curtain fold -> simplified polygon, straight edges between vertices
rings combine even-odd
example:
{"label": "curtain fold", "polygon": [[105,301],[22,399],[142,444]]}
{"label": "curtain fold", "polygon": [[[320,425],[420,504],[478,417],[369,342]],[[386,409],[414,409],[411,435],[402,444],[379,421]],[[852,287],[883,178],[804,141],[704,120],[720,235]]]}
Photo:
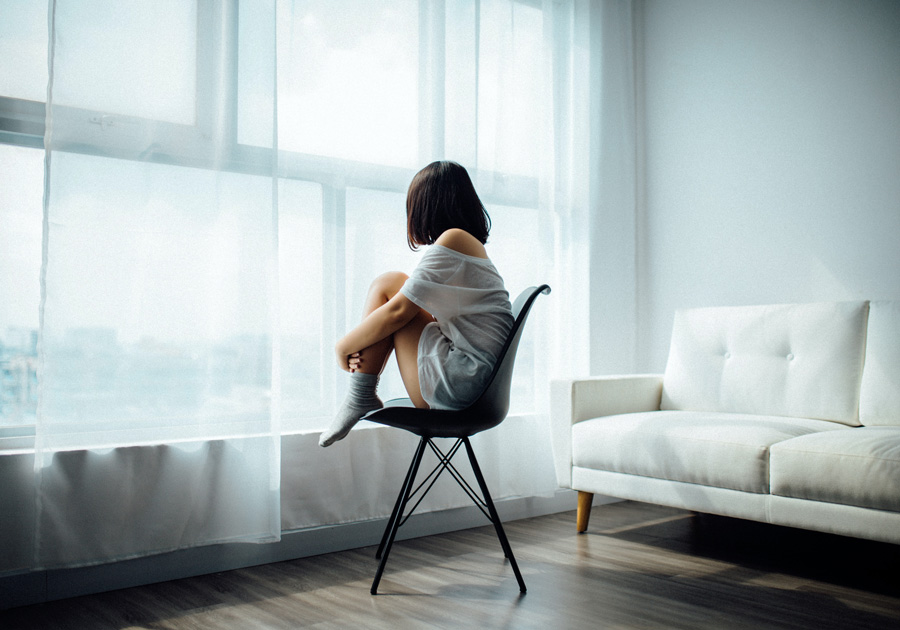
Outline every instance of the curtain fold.
{"label": "curtain fold", "polygon": [[[278,387],[278,293],[277,150],[244,156],[237,145],[238,3],[132,2],[54,0],[50,5],[49,87],[46,112],[44,218],[40,347],[41,385],[36,428],[36,566],[45,567],[91,563],[225,540],[271,541],[279,538],[280,437]],[[241,29],[271,74],[275,72],[274,2],[253,2],[255,30]],[[266,92],[255,90],[253,108],[263,120],[275,121],[274,79]]]}

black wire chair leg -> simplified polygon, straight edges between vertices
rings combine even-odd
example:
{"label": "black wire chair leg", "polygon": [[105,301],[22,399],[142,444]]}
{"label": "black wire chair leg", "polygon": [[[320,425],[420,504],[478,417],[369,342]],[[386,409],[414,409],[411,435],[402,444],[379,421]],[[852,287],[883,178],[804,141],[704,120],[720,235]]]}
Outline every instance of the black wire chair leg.
{"label": "black wire chair leg", "polygon": [[489,493],[487,486],[468,438],[463,438],[473,472],[477,480],[500,542],[506,557],[509,561],[514,573],[522,593],[526,593],[526,586],[523,579],[503,528],[501,522]]}
{"label": "black wire chair leg", "polygon": [[404,490],[410,482],[410,478],[415,476],[414,468],[416,467],[417,460],[415,456],[410,464],[407,474],[398,494],[396,502],[384,531],[382,538],[374,558],[381,559],[389,534],[394,525],[395,521],[401,518],[402,514],[401,506],[404,504]]}
{"label": "black wire chair leg", "polygon": [[412,462],[411,467],[401,491],[401,499],[398,504],[399,508],[395,517],[389,525],[389,529],[386,533],[387,537],[382,553],[381,559],[370,592],[373,596],[377,594],[377,589],[381,579],[392,546],[401,520],[403,511],[411,493],[415,478],[425,450],[427,439],[422,437]]}

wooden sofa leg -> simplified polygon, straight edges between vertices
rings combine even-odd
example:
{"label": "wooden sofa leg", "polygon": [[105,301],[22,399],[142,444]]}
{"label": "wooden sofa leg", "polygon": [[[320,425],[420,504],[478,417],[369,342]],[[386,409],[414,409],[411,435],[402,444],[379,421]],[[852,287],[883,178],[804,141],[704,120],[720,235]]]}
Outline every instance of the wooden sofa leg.
{"label": "wooden sofa leg", "polygon": [[577,511],[576,526],[578,534],[586,531],[588,527],[593,496],[593,493],[579,491],[578,494]]}

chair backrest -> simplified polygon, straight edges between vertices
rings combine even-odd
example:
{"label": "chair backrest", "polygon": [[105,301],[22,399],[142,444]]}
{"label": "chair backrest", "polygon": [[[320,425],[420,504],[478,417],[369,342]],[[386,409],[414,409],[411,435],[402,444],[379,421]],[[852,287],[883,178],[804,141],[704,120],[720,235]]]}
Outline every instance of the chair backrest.
{"label": "chair backrest", "polygon": [[507,339],[498,357],[497,361],[482,393],[477,400],[464,411],[474,430],[470,433],[475,433],[494,427],[504,420],[509,410],[511,382],[517,350],[525,322],[532,306],[539,294],[550,294],[550,287],[544,284],[538,287],[531,287],[523,291],[512,305],[512,312],[515,320]]}

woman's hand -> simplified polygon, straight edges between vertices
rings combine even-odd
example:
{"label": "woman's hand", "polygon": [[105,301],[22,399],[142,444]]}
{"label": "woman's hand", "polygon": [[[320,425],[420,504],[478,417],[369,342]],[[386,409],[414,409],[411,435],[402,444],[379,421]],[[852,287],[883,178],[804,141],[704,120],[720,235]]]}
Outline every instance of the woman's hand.
{"label": "woman's hand", "polygon": [[341,348],[341,344],[338,344],[335,349],[336,351],[338,364],[343,371],[354,373],[360,366],[363,361],[361,352],[356,352],[348,354]]}

